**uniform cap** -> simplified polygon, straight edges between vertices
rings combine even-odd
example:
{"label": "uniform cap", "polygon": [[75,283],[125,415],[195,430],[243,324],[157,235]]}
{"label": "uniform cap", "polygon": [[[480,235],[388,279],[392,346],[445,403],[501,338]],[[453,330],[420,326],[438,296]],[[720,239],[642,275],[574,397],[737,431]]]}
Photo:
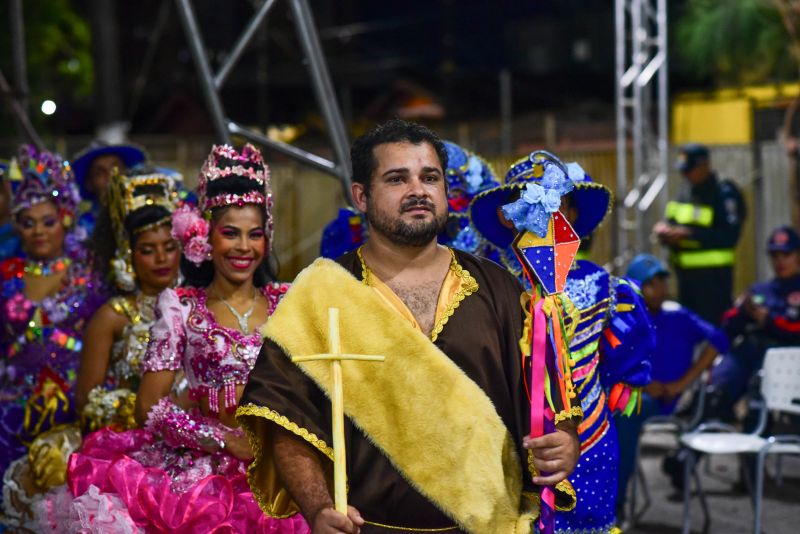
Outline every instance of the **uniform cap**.
{"label": "uniform cap", "polygon": [[768,252],[791,252],[800,249],[800,237],[794,229],[788,226],[780,226],[771,233],[768,243]]}
{"label": "uniform cap", "polygon": [[627,271],[626,276],[642,284],[647,282],[657,275],[669,275],[669,271],[664,263],[654,256],[650,254],[643,253],[636,256],[631,262]]}
{"label": "uniform cap", "polygon": [[680,147],[678,159],[676,163],[676,170],[683,172],[688,172],[696,166],[709,160],[709,150],[707,146],[695,143],[689,143]]}

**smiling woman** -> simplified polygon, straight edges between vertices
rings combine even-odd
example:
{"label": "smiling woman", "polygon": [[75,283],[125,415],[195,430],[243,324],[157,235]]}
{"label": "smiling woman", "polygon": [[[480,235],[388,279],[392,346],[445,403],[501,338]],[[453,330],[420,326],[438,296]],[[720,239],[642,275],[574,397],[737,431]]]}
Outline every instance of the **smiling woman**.
{"label": "smiling woman", "polygon": [[[103,274],[110,270],[109,277],[119,292],[93,314],[86,327],[75,389],[75,405],[82,429],[87,432],[108,426],[121,430],[134,426],[133,405],[139,380],[139,365],[146,349],[157,296],[162,290],[174,284],[178,273],[179,247],[170,234],[170,217],[177,199],[174,182],[167,176],[143,169],[135,173],[113,174],[106,198],[106,206],[98,222],[94,238],[96,269]],[[55,429],[36,438],[31,445],[30,453],[13,462],[6,480],[5,522],[16,527],[47,521],[49,505],[69,496],[64,485],[69,455],[82,443],[78,424]],[[42,492],[56,485],[48,494]]]}
{"label": "smiling woman", "polygon": [[[240,153],[228,146],[215,146],[201,171],[198,209],[182,208],[173,215],[172,235],[183,245],[182,269],[186,278],[184,287],[165,290],[159,298],[149,344],[141,366],[143,374],[136,401],[136,417],[144,429],[118,433],[103,429],[88,436],[81,451],[70,458],[69,481],[75,515],[88,518],[102,506],[114,525],[102,525],[104,532],[137,530],[206,532],[223,525],[231,532],[308,532],[302,517],[280,520],[264,517],[253,497],[244,475],[253,455],[248,442],[232,415],[261,346],[259,327],[265,323],[289,286],[272,282],[266,267],[272,230],[271,201],[267,168],[258,150],[247,144]],[[188,397],[176,396],[170,392],[179,373],[188,381]],[[90,530],[99,526],[88,521],[79,527]]]}
{"label": "smiling woman", "polygon": [[5,511],[19,503],[12,503],[8,492],[19,481],[8,464],[27,455],[29,447],[35,439],[75,420],[74,388],[85,323],[101,302],[100,285],[86,265],[84,249],[74,225],[74,212],[79,200],[77,188],[70,168],[55,154],[22,146],[17,159],[22,180],[15,183],[13,202],[16,227],[21,237],[24,255],[8,259],[0,264],[0,385],[0,469],[4,474],[4,499]]}

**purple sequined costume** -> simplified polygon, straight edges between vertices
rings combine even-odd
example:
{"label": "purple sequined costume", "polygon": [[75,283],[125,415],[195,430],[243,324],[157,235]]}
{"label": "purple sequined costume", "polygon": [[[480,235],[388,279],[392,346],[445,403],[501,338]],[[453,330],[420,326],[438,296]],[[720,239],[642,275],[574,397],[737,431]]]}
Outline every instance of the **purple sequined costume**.
{"label": "purple sequined costume", "polygon": [[0,472],[4,473],[12,461],[26,454],[28,446],[35,437],[59,425],[76,421],[73,398],[81,345],[82,331],[87,321],[105,299],[101,284],[81,260],[63,259],[66,269],[61,290],[37,303],[25,296],[25,259],[12,258],[0,263],[0,323],[2,327],[0,342],[2,388],[0,392]]}
{"label": "purple sequined costume", "polygon": [[[159,298],[156,322],[151,330],[151,339],[142,371],[184,370],[192,399],[208,398],[211,409],[207,416],[196,410],[185,412],[165,398],[152,408],[145,428],[119,433],[103,429],[86,437],[81,451],[69,459],[68,484],[77,504],[87,510],[101,510],[108,523],[101,525],[82,524],[83,528],[106,532],[124,532],[132,527],[151,532],[228,532],[268,532],[307,533],[308,527],[300,516],[279,520],[266,518],[255,501],[246,479],[247,464],[222,450],[211,454],[203,450],[199,436],[214,440],[225,433],[241,434],[241,430],[224,426],[215,412],[221,398],[226,412],[236,409],[235,387],[245,384],[260,350],[262,339],[259,331],[246,335],[218,324],[207,307],[205,289],[181,288],[163,292]],[[270,284],[262,289],[272,311],[288,288],[286,284]]]}

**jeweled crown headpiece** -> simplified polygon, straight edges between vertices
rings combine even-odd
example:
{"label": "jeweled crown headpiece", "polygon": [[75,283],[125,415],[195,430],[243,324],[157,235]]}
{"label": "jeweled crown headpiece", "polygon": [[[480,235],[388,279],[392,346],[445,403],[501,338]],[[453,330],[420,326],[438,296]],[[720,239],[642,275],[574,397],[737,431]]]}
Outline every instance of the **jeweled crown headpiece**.
{"label": "jeweled crown headpiece", "polygon": [[61,209],[73,214],[80,201],[80,195],[69,164],[64,162],[59,155],[45,150],[39,151],[32,145],[22,145],[18,152],[17,163],[19,167],[20,181],[12,181],[13,195],[13,206],[12,210],[15,214],[34,205],[47,201],[52,201]]}
{"label": "jeweled crown headpiece", "polygon": [[108,210],[116,243],[116,253],[112,261],[112,270],[116,286],[125,291],[135,290],[135,282],[130,239],[124,223],[128,215],[142,208],[150,206],[162,207],[169,213],[165,216],[135,229],[133,233],[138,234],[153,228],[170,223],[172,214],[177,208],[179,197],[174,179],[167,175],[159,172],[147,173],[130,176],[116,171],[112,176],[104,198]]}
{"label": "jeweled crown headpiece", "polygon": [[[272,216],[272,198],[270,187],[269,170],[259,150],[250,144],[245,144],[240,153],[228,145],[214,145],[201,170],[198,185],[199,208],[205,216],[211,209],[222,206],[242,206],[246,204],[264,205],[266,213],[265,228],[270,244],[272,240],[273,221]],[[209,183],[221,179],[235,176],[254,181],[257,185],[252,190],[242,194],[224,193],[208,196]]]}

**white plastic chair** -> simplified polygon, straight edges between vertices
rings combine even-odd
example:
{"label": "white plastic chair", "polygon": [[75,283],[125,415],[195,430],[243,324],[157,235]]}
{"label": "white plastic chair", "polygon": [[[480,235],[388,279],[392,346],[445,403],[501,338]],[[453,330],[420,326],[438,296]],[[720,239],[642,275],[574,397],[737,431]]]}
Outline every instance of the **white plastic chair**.
{"label": "white plastic chair", "polygon": [[[756,476],[755,487],[750,483],[748,471],[744,470],[747,483],[753,493],[754,519],[754,534],[760,534],[763,493],[764,464],[767,455],[800,454],[800,435],[762,436],[767,420],[768,412],[777,411],[796,415],[800,415],[800,347],[770,349],[766,354],[762,373],[761,392],[764,401],[760,403],[760,418],[756,429],[750,433],[735,432],[731,426],[715,422],[700,426],[696,430],[682,434],[680,441],[682,445],[691,451],[708,455],[721,454],[756,455]],[[689,454],[685,466],[684,489],[683,533],[688,534],[691,526],[690,507],[690,479],[694,479],[705,517],[704,531],[708,530],[710,519],[699,477],[695,468],[694,454]]]}
{"label": "white plastic chair", "polygon": [[[628,515],[629,519],[629,526],[635,526],[648,509],[652,502],[645,474],[641,460],[641,451],[644,434],[654,434],[662,438],[648,445],[667,450],[674,450],[681,435],[696,428],[702,420],[705,408],[705,401],[707,373],[703,372],[694,382],[692,386],[683,394],[688,396],[695,406],[690,419],[673,415],[659,415],[651,417],[645,420],[640,431],[636,453],[635,470],[631,479],[631,483]],[[641,507],[637,506],[640,489],[643,500]]]}

